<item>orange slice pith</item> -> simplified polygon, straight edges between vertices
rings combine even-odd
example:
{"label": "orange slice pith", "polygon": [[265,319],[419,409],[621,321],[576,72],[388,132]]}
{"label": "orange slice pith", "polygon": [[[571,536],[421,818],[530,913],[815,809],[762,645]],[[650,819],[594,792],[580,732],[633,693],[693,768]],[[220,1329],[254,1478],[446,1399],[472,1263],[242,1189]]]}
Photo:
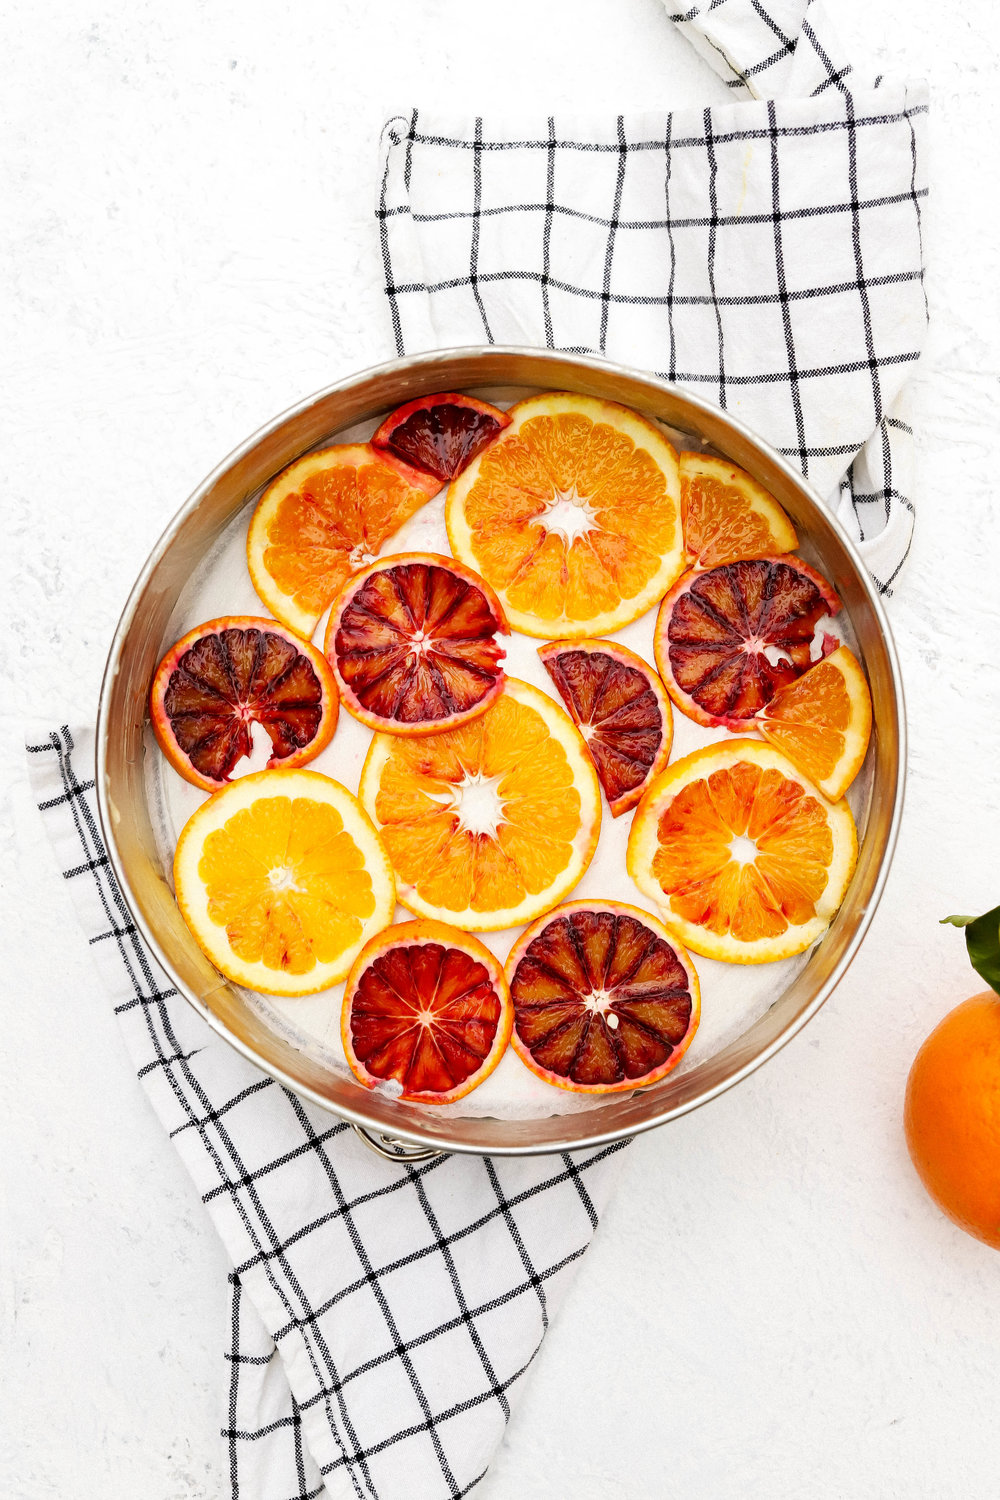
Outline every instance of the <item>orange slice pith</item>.
{"label": "orange slice pith", "polygon": [[865,759],[872,727],[872,704],[864,671],[848,647],[842,645],[795,681],[778,690],[753,721],[763,736],[781,752],[833,802],[840,798],[855,779]]}
{"label": "orange slice pith", "polygon": [[400,902],[413,912],[476,931],[497,930],[527,922],[559,901],[582,878],[596,847],[602,814],[596,773],[581,736],[565,711],[546,695],[520,681],[508,678],[501,695],[484,715],[457,729],[429,737],[413,738],[382,734],[372,740],[361,776],[360,797],[381,834],[396,873]]}
{"label": "orange slice pith", "polygon": [[685,951],[656,918],[635,907],[621,903],[579,901],[566,904],[536,921],[516,942],[505,965],[514,1009],[513,1045],[521,1060],[538,1076],[557,1087],[584,1093],[608,1093],[637,1088],[656,1082],[675,1067],[691,1043],[701,1017],[698,978]]}
{"label": "orange slice pith", "polygon": [[347,982],[342,1009],[341,1034],[348,1062],[358,1081],[370,1089],[389,1082],[401,1090],[396,1096],[408,1101],[435,1105],[455,1102],[476,1088],[495,1069],[509,1041],[514,1016],[503,967],[479,940],[437,921],[421,920],[393,925],[369,941],[356,960]]}
{"label": "orange slice pith", "polygon": [[742,469],[726,460],[702,453],[682,452],[679,456],[684,536],[688,565],[701,571],[737,559],[771,556],[793,551],[797,544],[797,535],[787,516],[768,491]]}
{"label": "orange slice pith", "polygon": [[[813,641],[821,618],[838,613],[841,604],[828,582],[798,557],[739,560],[701,572],[690,570],[662,600],[653,634],[656,664],[669,696],[687,717],[707,727],[724,727],[737,732],[751,726],[754,715],[780,687],[810,668]],[[825,645],[836,644],[830,636]]]}
{"label": "orange slice pith", "polygon": [[323,655],[275,621],[254,617],[223,617],[206,622],[187,633],[163,658],[154,677],[150,697],[150,717],[159,745],[180,776],[209,793],[225,786],[238,762],[253,751],[249,726],[256,721],[267,731],[274,752],[268,766],[298,767],[312,759],[329,743],[337,724],[339,702],[337,684]]}
{"label": "orange slice pith", "polygon": [[390,921],[395,903],[394,877],[380,839],[357,800],[340,784],[314,771],[266,770],[240,778],[203,803],[185,824],[175,852],[174,875],[178,907],[204,953],[229,980],[264,993],[298,997],[342,981],[365,941]]}
{"label": "orange slice pith", "polygon": [[566,639],[609,633],[635,619],[658,600],[684,567],[677,454],[658,428],[636,413],[606,400],[549,392],[523,400],[509,410],[510,425],[450,486],[445,519],[453,553],[495,587],[512,626],[530,635]]}
{"label": "orange slice pith", "polygon": [[325,650],[342,692],[344,705],[354,717],[375,730],[407,734],[433,734],[454,727],[484,712],[502,691],[504,649],[497,637],[508,629],[497,595],[477,575],[452,559],[428,553],[395,554],[371,565],[346,584],[334,604],[326,631]]}
{"label": "orange slice pith", "polygon": [[338,445],[308,454],[284,470],[268,485],[254,511],[247,538],[247,564],[255,591],[277,619],[307,639],[311,637],[321,616],[350,575],[373,561],[386,541],[440,488],[439,481],[366,444]]}
{"label": "orange slice pith", "polygon": [[729,962],[758,963],[788,957],[804,950],[825,931],[844,897],[856,861],[857,839],[853,818],[845,800],[831,804],[781,753],[756,740],[734,739],[708,746],[679,760],[652,784],[636,814],[629,837],[626,868],[640,889],[660,907],[668,924],[695,953]]}
{"label": "orange slice pith", "polygon": [[670,704],[657,673],[635,653],[613,641],[583,640],[566,645],[553,642],[539,648],[538,654],[585,739],[614,818],[636,806],[648,784],[667,765],[672,741],[673,723]]}

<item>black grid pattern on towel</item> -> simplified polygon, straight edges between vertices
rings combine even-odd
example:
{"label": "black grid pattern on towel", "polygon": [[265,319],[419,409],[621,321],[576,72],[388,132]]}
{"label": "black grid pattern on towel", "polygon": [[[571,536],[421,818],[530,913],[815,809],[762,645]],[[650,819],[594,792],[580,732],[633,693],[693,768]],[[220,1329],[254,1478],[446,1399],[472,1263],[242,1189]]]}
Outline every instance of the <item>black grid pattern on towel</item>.
{"label": "black grid pattern on towel", "polygon": [[[208,1045],[192,1046],[180,1030],[193,1017],[144,946],[113,875],[98,823],[93,778],[77,773],[75,734],[65,725],[26,747],[31,758],[48,761],[48,773],[33,778],[53,791],[38,803],[43,816],[76,833],[63,878],[91,883],[101,924],[90,936],[91,945],[114,945],[127,982],[116,1012],[140,1030],[149,1060],[140,1070],[177,1144],[198,1141],[213,1184],[201,1193],[228,1243],[246,1248],[232,1274],[229,1403],[224,1437],[233,1500],[260,1487],[244,1479],[267,1441],[270,1500],[316,1500],[329,1476],[345,1474],[357,1500],[406,1495],[456,1500],[477,1485],[510,1413],[510,1396],[540,1347],[558,1285],[588,1246],[598,1215],[587,1181],[592,1170],[624,1146],[520,1162],[448,1157],[383,1169],[355,1142],[347,1124],[311,1114],[298,1097],[251,1069],[204,1032]],[[280,1152],[245,1112],[259,1111],[263,1094],[280,1125]],[[322,1463],[305,1435],[318,1413],[336,1448]],[[220,1049],[221,1062],[241,1087],[214,1090],[210,1055]],[[464,1426],[489,1406],[497,1413],[492,1436]],[[292,1394],[277,1352],[294,1359],[301,1374]],[[255,1283],[257,1303],[275,1310],[267,1329],[246,1294]],[[343,1328],[351,1330],[351,1353],[345,1358]],[[477,1453],[482,1467],[469,1473],[470,1455]]]}
{"label": "black grid pattern on towel", "polygon": [[921,232],[923,95],[881,88],[860,106],[830,61],[827,90],[818,99],[764,100],[738,106],[664,115],[662,132],[653,116],[621,117],[590,133],[561,127],[558,117],[518,136],[493,137],[481,117],[444,126],[415,111],[387,123],[378,210],[387,299],[398,353],[435,342],[535,343],[567,352],[600,353],[691,387],[761,432],[827,495],[834,495],[854,457],[868,444],[868,483],[845,488],[854,538],[865,544],[881,529],[876,494],[894,523],[891,545],[865,557],[880,588],[888,593],[908,548],[913,504],[901,488],[885,423],[919,353],[926,323]]}

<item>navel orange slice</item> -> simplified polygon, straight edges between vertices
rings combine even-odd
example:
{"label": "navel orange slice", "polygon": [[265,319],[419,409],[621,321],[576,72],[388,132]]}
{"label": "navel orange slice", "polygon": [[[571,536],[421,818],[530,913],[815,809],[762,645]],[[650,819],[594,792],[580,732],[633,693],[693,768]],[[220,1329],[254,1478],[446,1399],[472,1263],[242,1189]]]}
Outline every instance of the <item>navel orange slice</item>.
{"label": "navel orange slice", "polygon": [[486,711],[502,690],[504,649],[498,637],[508,633],[505,617],[495,593],[483,580],[455,560],[429,553],[396,554],[373,564],[350,580],[333,604],[324,647],[342,693],[344,706],[356,718],[375,730],[414,735],[437,733],[459,725]]}
{"label": "navel orange slice", "polygon": [[348,1063],[359,1082],[372,1089],[382,1086],[399,1099],[426,1104],[451,1104],[468,1094],[493,1072],[508,1045],[514,1016],[503,967],[479,940],[441,922],[421,920],[392,925],[371,939],[359,955],[347,980],[342,1011],[341,1034]]}
{"label": "navel orange slice", "polygon": [[836,802],[850,786],[864,762],[871,733],[872,717],[871,697],[862,667],[848,647],[842,645],[797,679],[778,690],[753,721],[758,730],[831,800]]}
{"label": "navel orange slice", "polygon": [[330,742],[338,719],[338,689],[324,655],[274,620],[252,617],[223,617],[206,622],[187,633],[163,658],[154,677],[150,698],[151,721],[160,747],[181,777],[211,793],[226,785],[238,762],[252,752],[251,725],[257,723],[267,731],[273,752],[267,766],[293,768],[311,760]]}
{"label": "navel orange slice", "polygon": [[832,804],[779,752],[757,740],[736,739],[712,744],[677,761],[652,784],[635,816],[628,844],[627,869],[641,891],[661,908],[666,922],[694,952],[727,962],[759,963],[788,957],[805,949],[824,933],[844,898],[856,861],[857,839],[852,815],[844,799]]}
{"label": "navel orange slice", "polygon": [[636,806],[649,782],[666,766],[671,748],[673,726],[671,705],[657,674],[639,655],[614,642],[603,640],[584,640],[565,644],[553,642],[539,648],[539,656],[583,736],[592,757],[614,818]]}
{"label": "navel orange slice", "polygon": [[180,911],[204,953],[227,978],[250,989],[282,996],[302,996],[343,980],[365,941],[390,921],[396,901],[392,870],[378,835],[357,800],[338,783],[312,770],[276,770],[248,774],[202,803],[183,828],[174,859],[175,890]]}
{"label": "navel orange slice", "polygon": [[458,393],[439,393],[409,401],[389,415],[371,438],[372,446],[386,449],[411,466],[434,476],[443,483],[449,482],[511,422],[507,413],[492,405]]}
{"label": "navel orange slice", "polygon": [[679,455],[684,539],[688,565],[702,571],[723,563],[740,559],[773,556],[792,551],[797,545],[796,531],[783,510],[767,490],[742,469],[727,460],[701,453],[683,452]]}
{"label": "navel orange slice", "polygon": [[509,409],[510,425],[451,485],[445,512],[452,552],[495,587],[512,626],[530,635],[566,639],[610,633],[639,616],[659,599],[684,567],[679,476],[676,451],[654,424],[623,406],[589,397],[552,392],[528,398]]}
{"label": "navel orange slice", "polygon": [[373,561],[387,541],[441,486],[439,481],[366,444],[338,445],[310,453],[283,471],[267,487],[255,508],[247,538],[248,567],[255,591],[275,617],[307,639],[311,637],[322,614],[349,577]]}
{"label": "navel orange slice", "polygon": [[485,714],[462,727],[420,739],[382,733],[372,740],[361,777],[360,798],[380,831],[397,877],[400,902],[414,912],[472,930],[496,930],[525,923],[557,903],[579,880],[590,863],[599,835],[601,811],[597,776],[581,736],[564,710],[545,694],[518,680],[507,679],[503,692]]}
{"label": "navel orange slice", "polygon": [[[704,726],[744,730],[777,689],[809,669],[819,620],[840,610],[840,602],[825,579],[797,557],[739,560],[704,572],[688,571],[663,599],[656,622],[654,644],[656,663],[668,694],[685,715]],[[828,634],[816,650],[832,650],[839,643]]]}
{"label": "navel orange slice", "polygon": [[514,945],[505,965],[514,1009],[513,1047],[526,1066],[544,1081],[567,1090],[588,1093],[620,1092],[654,1084],[678,1064],[692,1041],[701,1016],[698,979],[686,952],[656,918],[634,906],[618,903],[577,901],[560,907],[533,923]]}

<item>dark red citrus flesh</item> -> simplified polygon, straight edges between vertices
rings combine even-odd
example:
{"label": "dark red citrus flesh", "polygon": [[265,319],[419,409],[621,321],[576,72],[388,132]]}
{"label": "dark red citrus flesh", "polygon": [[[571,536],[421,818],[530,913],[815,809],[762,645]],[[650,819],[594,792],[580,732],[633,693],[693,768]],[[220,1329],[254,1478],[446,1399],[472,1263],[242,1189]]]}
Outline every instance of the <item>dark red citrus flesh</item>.
{"label": "dark red citrus flesh", "polygon": [[337,670],[364,710],[387,721],[405,724],[433,722],[468,713],[494,690],[502,674],[503,647],[496,639],[498,620],[483,590],[450,569],[426,563],[409,563],[380,569],[361,583],[343,609],[332,645]]}
{"label": "dark red citrus flesh", "polygon": [[[674,604],[668,623],[668,658],[675,682],[709,716],[728,725],[750,718],[771,699],[776,689],[799,677],[811,665],[810,648],[819,619],[840,607],[833,595],[824,593],[808,572],[780,559],[738,561],[713,568],[698,576]],[[774,648],[770,660],[764,648]]]}
{"label": "dark red citrus flesh", "polygon": [[177,744],[200,775],[223,783],[239,760],[253,749],[249,726],[254,722],[261,724],[271,740],[274,758],[279,760],[305,747],[316,735],[324,712],[323,686],[310,660],[282,635],[253,628],[230,628],[202,636],[181,656],[167,683],[163,706]]}
{"label": "dark red citrus flesh", "polygon": [[609,654],[570,649],[542,661],[577,724],[592,726],[586,741],[609,805],[614,804],[643,783],[663,742],[664,729],[662,709],[644,673]]}
{"label": "dark red citrus flesh", "polygon": [[[407,1095],[448,1092],[460,1086],[483,1065],[495,1040],[503,1009],[485,966],[461,950],[434,943],[394,947],[378,955],[360,977],[351,1003],[350,1026],[354,1054],[371,1076],[400,1083]],[[424,1025],[419,1016],[429,1009],[432,1023]]]}
{"label": "dark red citrus flesh", "polygon": [[504,412],[497,408],[470,398],[448,393],[428,397],[399,408],[380,427],[372,439],[373,445],[387,449],[408,464],[431,474],[447,483],[464,470],[510,421]]}
{"label": "dark red citrus flesh", "polygon": [[[539,1066],[584,1088],[638,1080],[662,1066],[689,1032],[693,1006],[687,972],[669,943],[631,915],[596,909],[556,915],[529,944],[510,979],[517,1037]],[[590,1001],[599,992],[597,1009]]]}

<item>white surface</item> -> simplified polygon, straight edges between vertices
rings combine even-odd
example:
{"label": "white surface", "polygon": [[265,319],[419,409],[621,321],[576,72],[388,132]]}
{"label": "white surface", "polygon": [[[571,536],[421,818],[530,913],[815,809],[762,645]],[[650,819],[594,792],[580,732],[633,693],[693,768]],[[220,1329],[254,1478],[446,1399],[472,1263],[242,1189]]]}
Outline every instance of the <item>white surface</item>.
{"label": "white surface", "polygon": [[[237,441],[292,400],[388,352],[371,212],[375,141],[384,116],[425,97],[497,108],[657,106],[719,99],[725,91],[647,0],[516,0],[489,9],[459,0],[310,0],[298,6],[50,1],[4,20],[5,237],[12,259],[1,331],[5,545],[0,547],[5,791],[2,816],[5,961],[0,1339],[4,1350],[0,1493],[15,1499],[187,1500],[226,1492],[219,1440],[226,1263],[199,1203],[130,1073],[27,797],[18,739],[24,714],[90,714],[117,609],[153,539],[183,496]],[[975,1500],[995,1494],[1000,1362],[999,1258],[936,1214],[908,1165],[899,1125],[903,1083],[915,1047],[945,1009],[979,986],[942,914],[997,902],[998,537],[996,103],[999,46],[989,0],[944,9],[928,0],[842,1],[842,24],[853,50],[932,83],[932,199],[927,216],[933,333],[918,383],[922,464],[916,545],[892,611],[909,694],[912,751],[907,812],[893,876],[861,957],[826,1008],[782,1055],[725,1099],[638,1142],[622,1159],[622,1185],[536,1367],[482,1496],[589,1500],[682,1495],[688,1500]]]}

